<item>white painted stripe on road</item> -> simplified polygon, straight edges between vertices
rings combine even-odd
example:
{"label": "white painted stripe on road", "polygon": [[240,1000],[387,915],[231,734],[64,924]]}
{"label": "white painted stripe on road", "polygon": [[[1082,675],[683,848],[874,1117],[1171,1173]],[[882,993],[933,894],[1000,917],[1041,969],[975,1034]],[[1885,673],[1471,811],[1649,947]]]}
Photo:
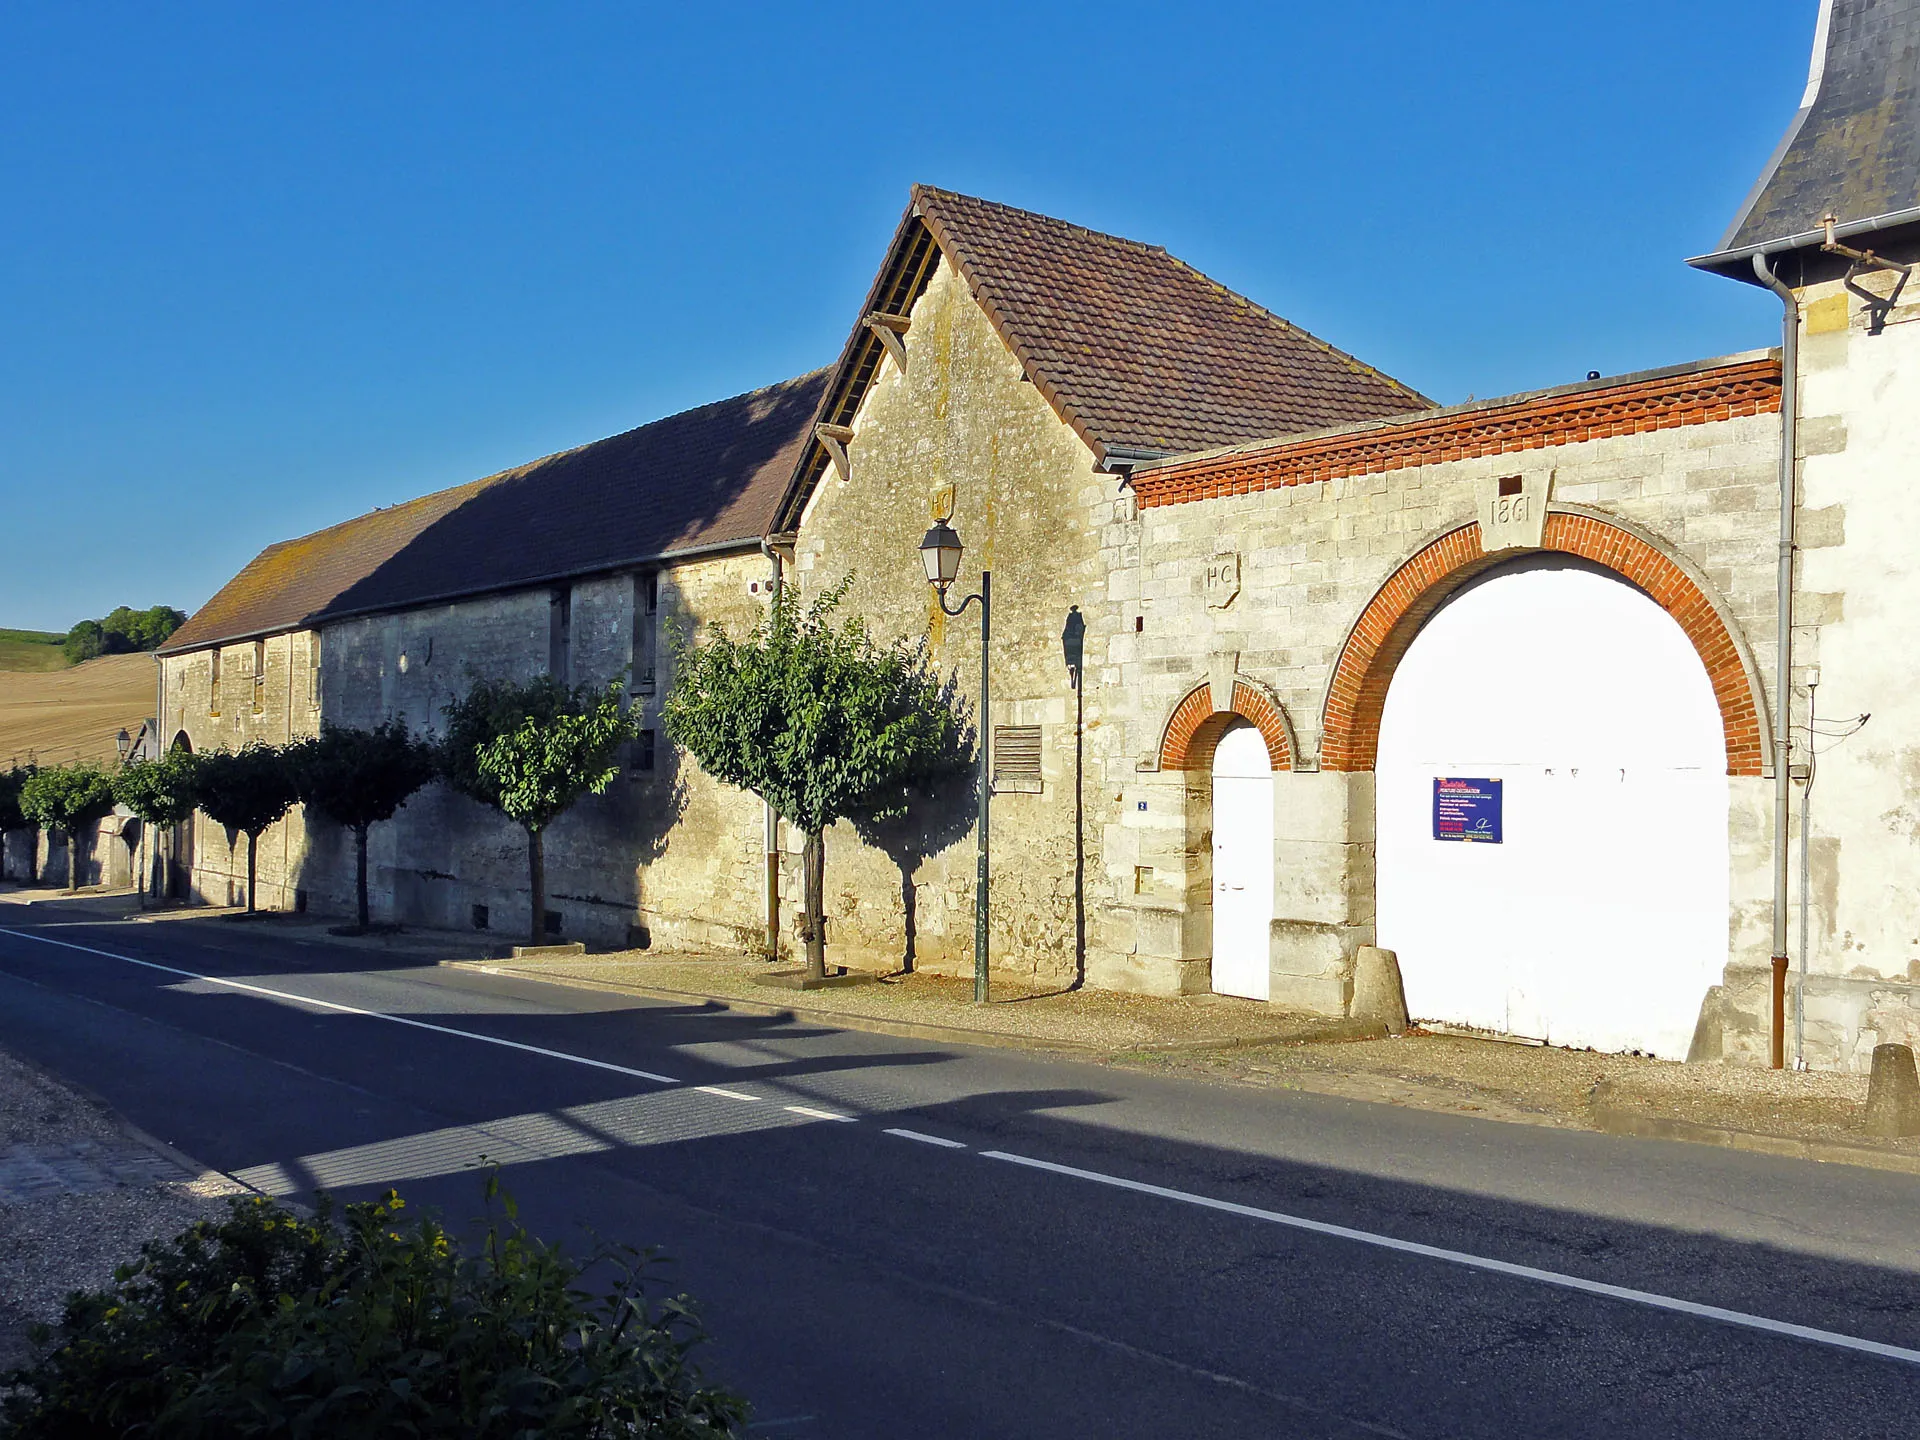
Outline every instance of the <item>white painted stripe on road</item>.
{"label": "white painted stripe on road", "polygon": [[217,977],[17,930],[0,928],[0,934],[112,959],[148,969],[243,992],[469,1040],[662,1084],[675,1085],[681,1083],[673,1077],[570,1053],[406,1017],[325,1000],[222,977]]}
{"label": "white painted stripe on road", "polygon": [[890,1128],[883,1131],[884,1134],[945,1148],[966,1149],[967,1147],[961,1142],[902,1128]]}
{"label": "white painted stripe on road", "polygon": [[1470,1268],[1829,1346],[1920,1366],[1920,1350],[1908,1348],[1743,1312],[1398,1238],[1001,1151],[983,1151],[983,1157],[1318,1234]]}
{"label": "white painted stripe on road", "polygon": [[799,1105],[787,1105],[782,1107],[789,1112],[815,1119],[857,1123],[856,1117],[836,1113]]}
{"label": "white painted stripe on road", "polygon": [[[1915,1365],[1920,1365],[1920,1350],[1468,1253],[1247,1205],[1003,1151],[979,1151],[982,1157],[1230,1214],[1432,1260]],[[0,935],[31,940],[237,991],[459,1038],[667,1085],[681,1084],[672,1077],[570,1053],[188,970],[0,926]],[[967,1149],[962,1143],[903,1129],[888,1129],[883,1133],[948,1148]],[[783,1109],[809,1118],[856,1123],[858,1117],[788,1104]],[[759,1098],[712,1085],[688,1088],[742,1100]]]}

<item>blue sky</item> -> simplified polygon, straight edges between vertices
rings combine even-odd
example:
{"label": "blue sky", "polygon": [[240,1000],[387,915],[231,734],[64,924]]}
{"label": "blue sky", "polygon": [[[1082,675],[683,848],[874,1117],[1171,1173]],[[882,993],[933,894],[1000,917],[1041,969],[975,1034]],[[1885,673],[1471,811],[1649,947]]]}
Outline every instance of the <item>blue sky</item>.
{"label": "blue sky", "polygon": [[0,32],[0,625],[59,629],[120,604],[197,606],[264,544],[827,363],[842,342],[913,180],[965,190],[1155,243],[1428,394],[1452,402],[1770,344],[1777,330],[1774,301],[1680,263],[1712,246],[1790,117],[1804,81],[1816,0],[1489,4],[1007,5],[123,6],[10,2]]}

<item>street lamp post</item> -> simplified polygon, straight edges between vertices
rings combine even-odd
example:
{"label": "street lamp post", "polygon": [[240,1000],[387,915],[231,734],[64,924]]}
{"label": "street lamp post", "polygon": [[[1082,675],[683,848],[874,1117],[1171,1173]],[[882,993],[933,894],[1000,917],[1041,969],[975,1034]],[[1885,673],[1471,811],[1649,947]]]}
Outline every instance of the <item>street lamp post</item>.
{"label": "street lamp post", "polygon": [[989,763],[990,705],[989,651],[991,632],[991,572],[982,568],[979,593],[967,596],[951,609],[947,603],[947,592],[957,576],[963,549],[959,536],[943,518],[932,526],[919,546],[929,582],[935,589],[938,602],[944,614],[957,618],[974,600],[980,603],[981,637],[981,670],[979,712],[977,856],[975,938],[975,1004],[986,1004],[989,999],[989,834],[991,783]]}

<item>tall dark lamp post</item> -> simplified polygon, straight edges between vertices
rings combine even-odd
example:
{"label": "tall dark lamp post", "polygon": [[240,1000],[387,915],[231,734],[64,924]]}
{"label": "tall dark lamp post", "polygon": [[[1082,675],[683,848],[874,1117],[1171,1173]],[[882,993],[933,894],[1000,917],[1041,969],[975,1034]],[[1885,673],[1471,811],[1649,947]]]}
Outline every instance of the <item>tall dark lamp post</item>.
{"label": "tall dark lamp post", "polygon": [[989,829],[991,784],[989,763],[990,705],[989,655],[991,628],[991,574],[982,568],[979,593],[965,597],[957,606],[948,607],[947,593],[958,574],[964,545],[944,518],[930,528],[919,547],[929,581],[935,589],[942,612],[956,618],[975,600],[980,604],[981,634],[981,672],[979,709],[977,862],[975,944],[975,1004],[986,1004],[989,998]]}

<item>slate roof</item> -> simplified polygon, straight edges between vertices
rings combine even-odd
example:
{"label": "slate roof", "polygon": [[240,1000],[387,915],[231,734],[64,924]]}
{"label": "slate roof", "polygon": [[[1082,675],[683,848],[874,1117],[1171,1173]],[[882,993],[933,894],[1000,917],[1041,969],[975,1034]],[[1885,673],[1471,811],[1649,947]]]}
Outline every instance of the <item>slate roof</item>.
{"label": "slate roof", "polygon": [[[908,313],[942,253],[963,278],[1034,384],[1102,460],[1160,456],[1238,443],[1432,407],[1428,398],[1313,336],[1155,247],[994,202],[919,185],[861,313]],[[835,369],[822,419],[849,425],[880,359],[880,343],[858,322]],[[827,458],[816,444],[804,456],[781,513],[781,526],[792,527]]]}
{"label": "slate roof", "polygon": [[1920,207],[1920,0],[1823,0],[1808,83],[1800,108],[1715,253],[1694,262],[1711,269],[1729,252],[1744,254],[1793,238],[1804,244],[1830,210],[1850,235],[1878,227],[1871,223]]}
{"label": "slate roof", "polygon": [[615,570],[682,552],[758,543],[807,438],[828,377],[825,370],[688,411],[458,487],[368,514],[264,550],[170,637],[161,654],[313,625],[354,614],[397,609]]}

